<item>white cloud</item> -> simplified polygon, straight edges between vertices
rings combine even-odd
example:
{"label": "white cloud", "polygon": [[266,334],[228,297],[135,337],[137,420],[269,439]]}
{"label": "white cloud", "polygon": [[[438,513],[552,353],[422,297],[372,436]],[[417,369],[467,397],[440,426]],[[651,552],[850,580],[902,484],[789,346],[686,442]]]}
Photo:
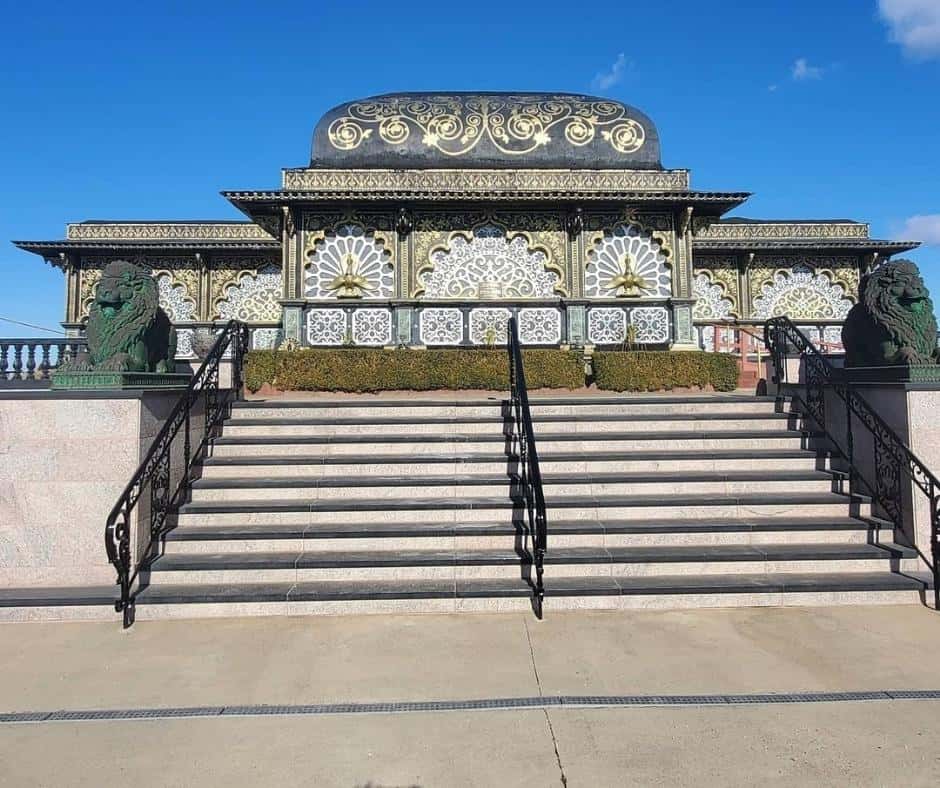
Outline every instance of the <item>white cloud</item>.
{"label": "white cloud", "polygon": [[627,66],[627,62],[624,53],[619,53],[611,67],[607,70],[596,74],[592,81],[592,89],[595,91],[603,92],[622,81]]}
{"label": "white cloud", "polygon": [[927,245],[940,246],[940,214],[928,214],[909,217],[905,222],[901,235],[904,240],[918,240]]}
{"label": "white cloud", "polygon": [[927,59],[933,57],[940,57],[940,0],[879,0],[878,4],[881,17],[889,27],[890,37],[893,42],[900,44],[907,55],[917,59]]}
{"label": "white cloud", "polygon": [[791,72],[793,79],[798,81],[811,80],[817,80],[822,78],[825,69],[821,67],[811,65],[806,58],[798,58],[791,68]]}

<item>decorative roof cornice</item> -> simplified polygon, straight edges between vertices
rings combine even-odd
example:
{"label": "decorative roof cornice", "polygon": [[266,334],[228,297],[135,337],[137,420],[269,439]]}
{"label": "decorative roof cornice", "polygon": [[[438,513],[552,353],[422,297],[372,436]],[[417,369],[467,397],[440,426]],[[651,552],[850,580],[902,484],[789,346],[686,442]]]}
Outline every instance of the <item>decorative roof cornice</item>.
{"label": "decorative roof cornice", "polygon": [[251,206],[269,205],[275,206],[293,202],[309,203],[338,202],[431,202],[461,201],[532,202],[564,201],[569,202],[618,202],[694,205],[708,206],[709,214],[722,213],[738,206],[749,197],[750,193],[734,192],[653,191],[620,191],[587,193],[565,192],[500,191],[496,192],[481,191],[477,192],[451,193],[396,191],[373,192],[369,193],[342,191],[337,192],[278,190],[274,191],[226,191],[221,193],[236,206],[250,215],[256,216]]}
{"label": "decorative roof cornice", "polygon": [[281,243],[272,239],[265,241],[119,241],[103,239],[98,241],[75,241],[63,240],[41,241],[13,241],[14,245],[21,249],[41,256],[48,262],[57,267],[64,268],[66,262],[65,257],[69,252],[122,253],[149,253],[167,251],[196,253],[223,250],[229,253],[269,251],[278,251]]}
{"label": "decorative roof cornice", "polygon": [[355,169],[300,168],[282,170],[282,189],[320,193],[354,192],[363,196],[388,193],[433,192],[436,198],[469,196],[481,192],[494,195],[506,193],[516,197],[523,194],[557,193],[586,194],[647,190],[662,191],[685,190],[689,189],[689,170],[576,170],[554,169]]}
{"label": "decorative roof cornice", "polygon": [[82,222],[67,225],[67,239],[76,241],[89,240],[193,242],[212,241],[218,242],[239,241],[274,241],[272,235],[263,228],[252,222]]}

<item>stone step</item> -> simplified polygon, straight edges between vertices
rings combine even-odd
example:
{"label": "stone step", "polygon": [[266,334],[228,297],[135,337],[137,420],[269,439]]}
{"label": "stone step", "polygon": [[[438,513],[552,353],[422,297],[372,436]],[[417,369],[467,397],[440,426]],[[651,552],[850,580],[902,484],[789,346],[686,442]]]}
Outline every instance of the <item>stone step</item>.
{"label": "stone step", "polygon": [[[366,448],[378,455],[404,455],[490,453],[506,450],[509,440],[502,434],[475,435],[471,434],[433,435],[417,439],[414,435],[384,436],[379,440],[369,435],[311,436],[277,436],[219,437],[213,443],[213,457],[244,456],[300,455],[307,456],[314,450],[322,456],[361,455]],[[716,450],[734,448],[742,450],[802,448],[808,436],[798,430],[782,430],[778,431],[744,430],[706,431],[560,433],[541,431],[537,439],[538,452],[584,452],[589,454],[598,450],[641,451]]]}
{"label": "stone step", "polygon": [[[238,525],[264,522],[285,525],[349,522],[413,522],[427,519],[429,511],[440,522],[511,522],[522,518],[523,506],[507,497],[438,497],[409,499],[381,498],[320,501],[316,499],[285,501],[243,499],[220,502],[190,502],[182,505],[175,518],[179,525]],[[838,517],[868,517],[870,504],[867,498],[827,492],[795,494],[789,492],[780,494],[767,493],[742,495],[710,494],[599,496],[545,496],[549,516],[560,519],[613,520],[750,518],[767,516]]]}
{"label": "stone step", "polygon": [[[284,399],[236,402],[231,419],[281,417],[294,418],[329,414],[346,417],[375,416],[383,413],[411,417],[418,421],[428,417],[500,416],[508,403],[508,395],[460,400],[449,400],[442,398],[423,399],[419,396],[408,399],[388,399],[352,396],[341,399]],[[720,411],[732,414],[774,412],[775,399],[733,394],[704,394],[676,396],[661,395],[555,397],[530,395],[530,404],[534,415],[574,415],[578,414],[602,416],[613,413],[659,413],[666,414]]]}
{"label": "stone step", "polygon": [[[308,455],[259,457],[251,456],[214,457],[207,460],[197,473],[202,479],[242,479],[265,478],[275,472],[280,476],[315,477],[328,476],[357,477],[395,475],[406,471],[416,478],[433,475],[498,474],[518,466],[518,460],[505,454],[483,454],[474,455],[422,455],[419,461],[408,455],[357,455],[342,457]],[[540,454],[540,466],[544,475],[568,471],[584,473],[658,471],[669,472],[687,471],[788,470],[826,469],[827,460],[808,450],[789,450],[710,452],[640,452],[633,454],[619,452],[569,453]]]}
{"label": "stone step", "polygon": [[[223,428],[223,437],[282,436],[369,436],[374,439],[389,436],[503,435],[511,431],[511,421],[502,417],[434,417],[417,420],[411,417],[392,416],[347,418],[327,415],[317,418],[282,418],[254,419],[244,418],[227,422]],[[729,430],[778,431],[797,426],[797,420],[789,415],[770,412],[730,415],[717,413],[655,414],[611,414],[605,417],[587,416],[533,416],[537,438],[542,431],[562,433],[601,432],[619,433],[642,432],[716,432]]]}
{"label": "stone step", "polygon": [[[522,578],[465,578],[448,580],[337,581],[182,585],[174,582],[148,586],[137,593],[136,620],[259,615],[311,615],[533,611],[532,587]],[[821,606],[843,604],[920,604],[922,595],[933,586],[928,572],[904,574],[882,570],[877,572],[759,573],[724,573],[717,575],[547,577],[543,612],[590,608],[656,608],[671,609],[740,606]],[[82,619],[120,621],[113,607],[116,587],[0,588],[0,621]]]}
{"label": "stone step", "polygon": [[[496,474],[466,473],[462,474],[374,476],[272,476],[252,479],[238,478],[200,479],[193,483],[190,499],[194,502],[223,501],[239,496],[259,500],[327,500],[361,498],[411,498],[417,489],[453,497],[512,495],[519,483],[517,475],[504,472]],[[747,470],[725,471],[566,473],[543,474],[542,481],[546,495],[602,496],[606,495],[655,494],[663,495],[705,493],[745,494],[749,493],[824,492],[833,489],[836,482],[833,474],[813,469],[775,472]]]}
{"label": "stone step", "polygon": [[[449,579],[479,577],[527,577],[531,567],[531,556],[523,549],[486,550],[448,549],[440,550],[308,551],[184,554],[158,556],[149,566],[151,581],[162,573],[173,576],[172,583],[300,582],[318,580],[417,579]],[[917,552],[891,543],[880,545],[836,543],[832,544],[705,545],[654,547],[596,547],[554,548],[545,555],[546,574],[556,571],[567,576],[647,576],[658,575],[780,572],[849,571],[876,571],[883,566],[901,571],[917,571]]]}
{"label": "stone step", "polygon": [[[163,549],[165,554],[293,550],[302,551],[455,549],[459,548],[506,549],[524,543],[527,531],[525,523],[444,523],[428,521],[411,523],[358,523],[303,525],[256,524],[178,527],[165,535]],[[613,547],[685,545],[805,543],[846,543],[891,541],[892,529],[883,523],[847,518],[790,518],[778,517],[747,520],[571,521],[549,521],[548,536],[550,547]]]}

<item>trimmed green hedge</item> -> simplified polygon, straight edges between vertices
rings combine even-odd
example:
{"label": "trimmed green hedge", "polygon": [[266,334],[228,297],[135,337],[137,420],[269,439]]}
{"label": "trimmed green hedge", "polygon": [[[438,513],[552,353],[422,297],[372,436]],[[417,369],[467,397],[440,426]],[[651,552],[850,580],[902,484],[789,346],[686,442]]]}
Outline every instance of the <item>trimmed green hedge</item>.
{"label": "trimmed green hedge", "polygon": [[596,386],[600,389],[615,391],[654,391],[678,388],[712,388],[719,391],[731,391],[737,388],[739,372],[737,359],[730,354],[677,351],[666,352],[646,351],[608,352],[598,351],[593,354],[594,378]]}
{"label": "trimmed green hedge", "polygon": [[[345,348],[341,349],[310,349],[275,351],[251,351],[246,356],[244,374],[245,386],[254,393],[266,383],[282,391],[295,390],[370,392],[397,390],[447,390],[466,389],[505,390],[509,385],[507,352],[500,349],[445,349],[429,350]],[[530,389],[547,388],[581,388],[585,381],[580,353],[549,349],[523,350],[527,384]]]}

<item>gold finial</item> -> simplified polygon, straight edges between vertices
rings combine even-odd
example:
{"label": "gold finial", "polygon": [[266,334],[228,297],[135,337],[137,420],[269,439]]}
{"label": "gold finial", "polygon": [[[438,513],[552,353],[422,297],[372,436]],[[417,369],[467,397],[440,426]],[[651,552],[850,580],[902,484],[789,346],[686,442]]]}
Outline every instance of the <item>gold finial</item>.
{"label": "gold finial", "polygon": [[649,290],[649,286],[646,279],[636,273],[633,256],[628,252],[624,256],[622,263],[622,273],[609,281],[607,285],[608,289],[623,290],[616,294],[621,297],[636,297],[642,295],[641,291]]}
{"label": "gold finial", "polygon": [[344,269],[343,273],[335,277],[328,286],[328,290],[335,291],[338,298],[357,298],[362,297],[364,291],[374,289],[367,279],[358,274],[359,261],[352,253],[348,253],[344,261]]}

